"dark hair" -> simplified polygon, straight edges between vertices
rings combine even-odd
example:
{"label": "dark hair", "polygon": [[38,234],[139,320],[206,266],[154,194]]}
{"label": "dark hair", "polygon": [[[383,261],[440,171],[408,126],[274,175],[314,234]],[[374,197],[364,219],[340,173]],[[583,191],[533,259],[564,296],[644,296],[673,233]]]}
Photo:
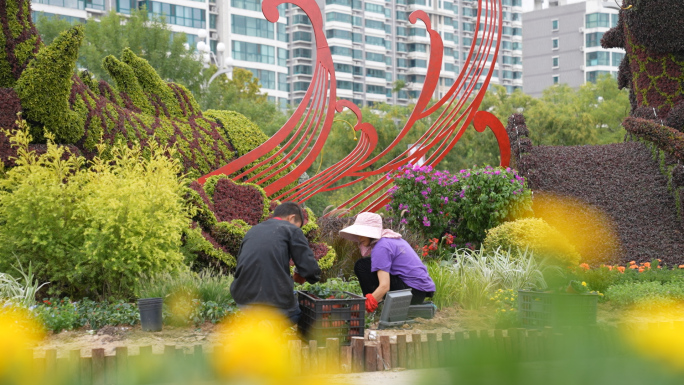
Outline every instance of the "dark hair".
{"label": "dark hair", "polygon": [[297,203],[289,201],[290,202],[284,202],[277,206],[273,212],[273,216],[282,218],[286,217],[290,215],[295,215],[295,220],[299,221],[303,226],[303,220],[304,216],[303,216],[301,207]]}

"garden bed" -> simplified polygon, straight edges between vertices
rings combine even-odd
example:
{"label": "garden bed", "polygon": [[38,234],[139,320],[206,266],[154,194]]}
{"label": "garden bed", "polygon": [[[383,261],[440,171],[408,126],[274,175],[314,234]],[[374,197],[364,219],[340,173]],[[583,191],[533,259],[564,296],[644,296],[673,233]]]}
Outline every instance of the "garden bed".
{"label": "garden bed", "polygon": [[[134,326],[114,327],[108,326],[94,333],[84,329],[48,335],[35,349],[37,358],[41,356],[46,349],[58,349],[58,357],[66,357],[71,350],[80,349],[83,355],[87,356],[93,348],[104,348],[107,355],[113,354],[117,346],[126,346],[132,354],[137,354],[141,346],[152,346],[154,354],[161,354],[167,344],[190,349],[194,345],[212,346],[222,339],[216,324],[206,323],[198,327],[179,327],[165,326],[161,332],[143,332],[139,325]],[[397,329],[377,330],[377,325],[372,325],[365,333],[367,339],[372,331],[377,337],[384,335],[395,336],[399,334],[431,332],[443,333],[470,330],[486,330],[495,328],[495,308],[487,306],[478,310],[467,310],[453,307],[438,311],[432,320],[417,319],[416,323]],[[644,323],[666,321],[684,321],[684,303],[675,306],[668,315],[655,316],[650,312],[614,308],[608,303],[598,303],[598,324],[615,325],[624,322]]]}

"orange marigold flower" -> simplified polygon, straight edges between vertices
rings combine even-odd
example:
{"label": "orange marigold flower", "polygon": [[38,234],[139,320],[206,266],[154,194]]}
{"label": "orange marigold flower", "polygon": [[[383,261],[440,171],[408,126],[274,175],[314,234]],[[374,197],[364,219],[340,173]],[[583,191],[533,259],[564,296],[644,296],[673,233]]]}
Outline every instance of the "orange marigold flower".
{"label": "orange marigold flower", "polygon": [[644,272],[645,269],[643,268],[639,268],[638,271],[640,273]]}
{"label": "orange marigold flower", "polygon": [[624,273],[625,271],[625,267],[623,266],[618,266],[617,269],[620,273]]}
{"label": "orange marigold flower", "polygon": [[651,267],[651,263],[650,262],[646,262],[642,264],[644,267],[649,268]]}
{"label": "orange marigold flower", "polygon": [[634,265],[630,265],[629,268],[632,269],[638,269],[638,266]]}
{"label": "orange marigold flower", "polygon": [[683,269],[684,269],[684,265],[679,265],[678,268]]}
{"label": "orange marigold flower", "polygon": [[637,263],[634,261],[630,261],[629,263],[630,265],[634,265]]}
{"label": "orange marigold flower", "polygon": [[587,263],[583,263],[579,265],[579,267],[585,270],[589,270],[590,268],[590,267]]}
{"label": "orange marigold flower", "polygon": [[613,266],[611,265],[607,265],[606,267],[610,270],[608,271],[612,271],[613,270]]}

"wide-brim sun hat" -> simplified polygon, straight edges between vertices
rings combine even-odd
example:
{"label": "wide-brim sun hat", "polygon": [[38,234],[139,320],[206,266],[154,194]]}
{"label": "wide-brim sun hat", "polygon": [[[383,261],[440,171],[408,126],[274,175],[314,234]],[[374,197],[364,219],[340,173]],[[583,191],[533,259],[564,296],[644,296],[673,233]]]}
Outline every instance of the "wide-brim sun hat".
{"label": "wide-brim sun hat", "polygon": [[353,225],[347,227],[339,231],[340,236],[344,238],[355,242],[359,241],[359,236],[361,236],[373,239],[381,239],[383,231],[382,218],[379,214],[368,212],[363,212],[358,215]]}

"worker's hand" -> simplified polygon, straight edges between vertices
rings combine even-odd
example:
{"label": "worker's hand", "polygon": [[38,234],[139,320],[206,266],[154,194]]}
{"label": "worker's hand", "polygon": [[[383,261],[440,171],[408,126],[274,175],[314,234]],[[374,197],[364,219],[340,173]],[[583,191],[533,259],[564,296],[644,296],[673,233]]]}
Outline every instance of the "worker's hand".
{"label": "worker's hand", "polygon": [[365,306],[367,312],[370,313],[374,312],[377,308],[378,307],[378,303],[377,301],[372,294],[370,294],[370,293],[366,295],[366,299]]}
{"label": "worker's hand", "polygon": [[304,284],[306,281],[306,279],[300,275],[299,274],[299,273],[295,271],[293,277],[294,282],[295,282],[299,284]]}

